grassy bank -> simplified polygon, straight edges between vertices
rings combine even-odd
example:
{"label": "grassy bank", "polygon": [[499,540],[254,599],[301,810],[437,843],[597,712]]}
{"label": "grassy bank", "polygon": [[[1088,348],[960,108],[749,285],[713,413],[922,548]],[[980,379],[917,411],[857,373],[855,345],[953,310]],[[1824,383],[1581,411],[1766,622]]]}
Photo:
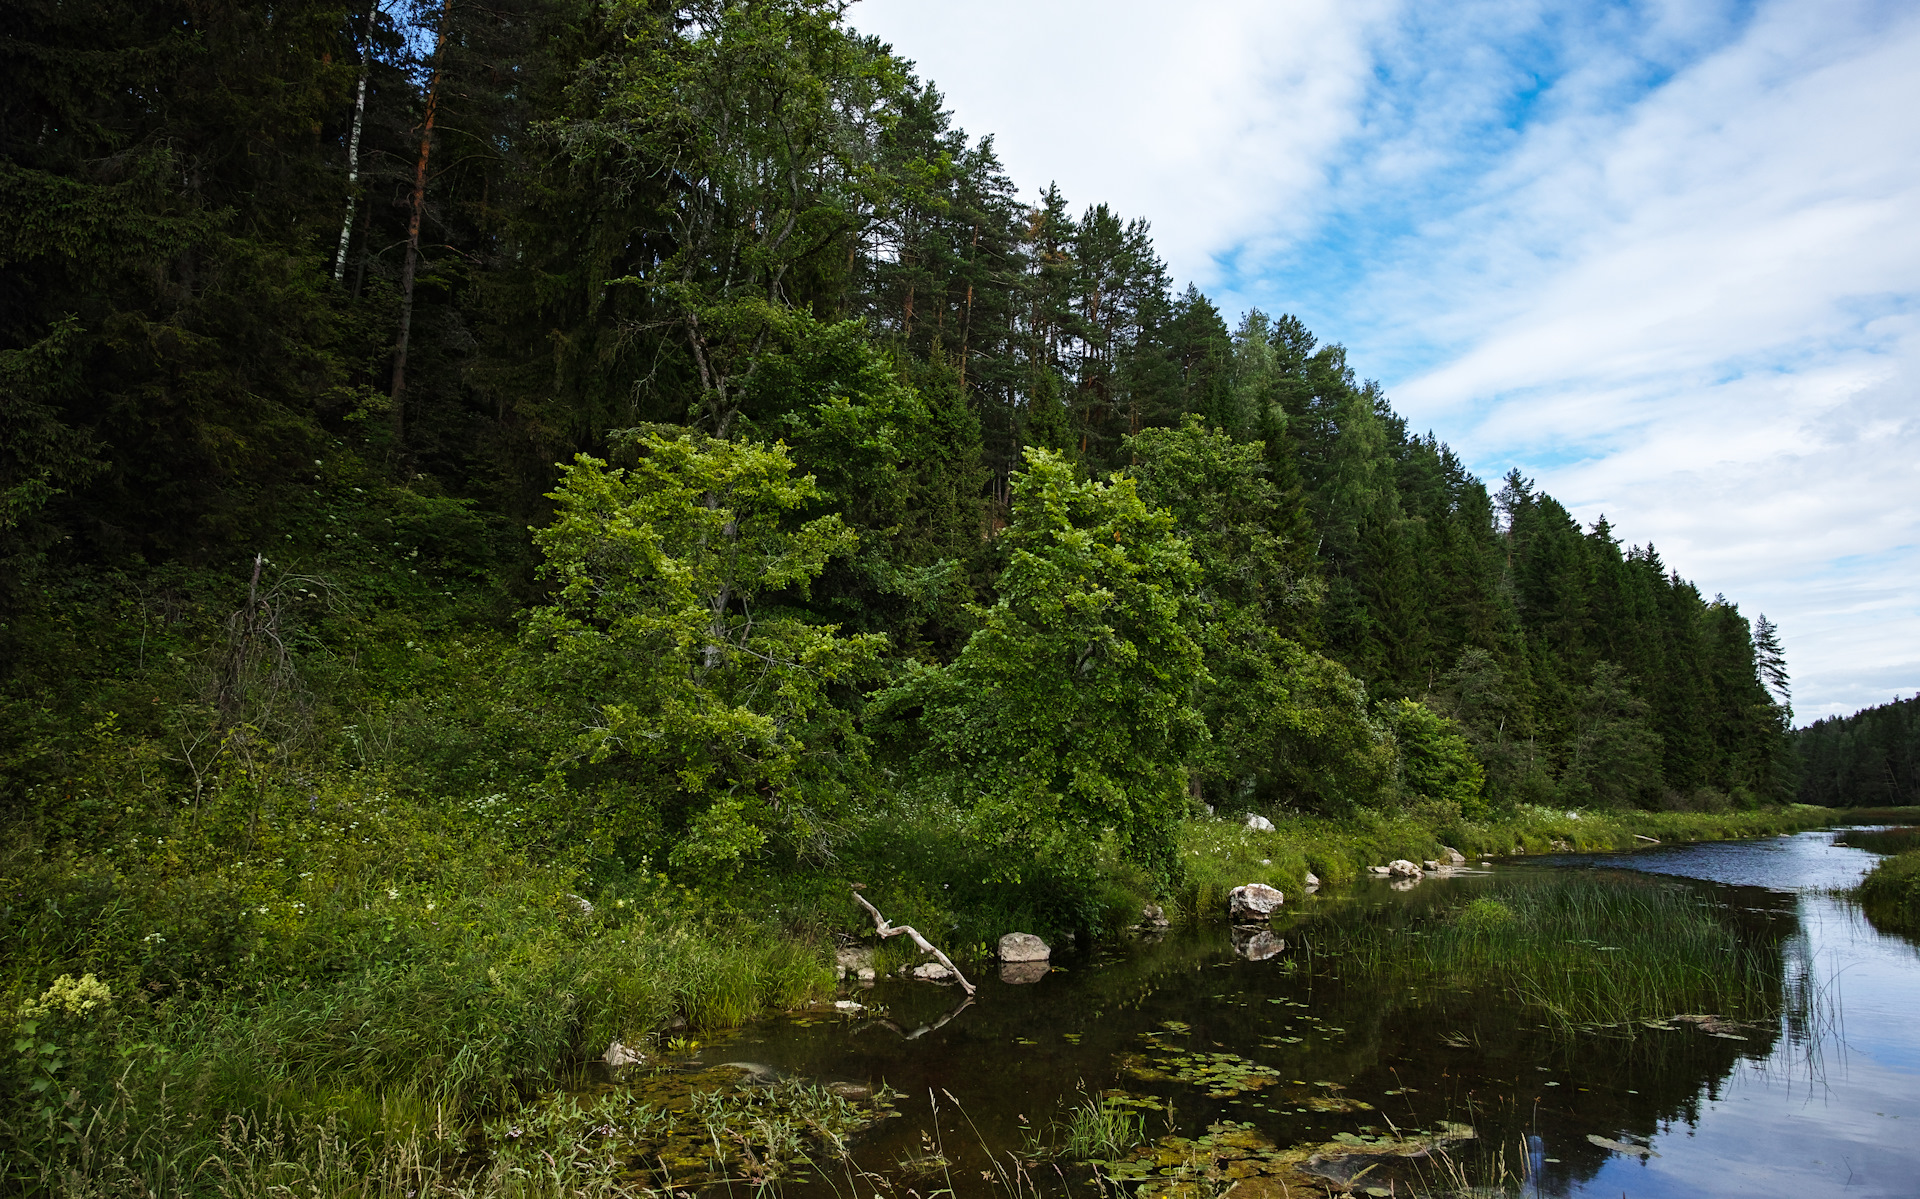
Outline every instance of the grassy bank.
{"label": "grassy bank", "polygon": [[1273,831],[1253,831],[1238,819],[1217,818],[1193,821],[1184,826],[1181,852],[1189,873],[1177,906],[1189,916],[1223,911],[1227,891],[1238,885],[1261,881],[1291,894],[1310,872],[1327,884],[1347,881],[1399,857],[1417,862],[1444,857],[1444,846],[1457,849],[1471,860],[1512,855],[1630,850],[1652,845],[1773,835],[1829,825],[1844,814],[1828,809],[1795,805],[1777,809],[1723,814],[1633,811],[1603,812],[1525,808],[1485,822],[1364,814],[1343,821],[1312,817],[1275,817]]}
{"label": "grassy bank", "polygon": [[[475,1158],[470,1138],[492,1121],[523,1119],[527,1100],[617,1039],[657,1054],[672,1040],[829,995],[833,937],[867,932],[847,888],[858,880],[891,919],[914,925],[964,959],[1016,927],[1049,936],[1114,934],[1137,919],[1142,903],[1171,900],[1175,915],[1211,918],[1230,886],[1264,880],[1291,892],[1309,870],[1333,884],[1397,857],[1433,858],[1448,844],[1469,855],[1630,848],[1637,834],[1666,842],[1759,835],[1824,824],[1835,814],[1810,808],[1727,815],[1521,811],[1490,823],[1424,822],[1413,816],[1277,817],[1270,833],[1222,817],[1189,820],[1179,830],[1185,878],[1171,897],[1116,853],[1103,860],[1098,886],[1074,890],[1042,878],[996,883],[992,863],[932,813],[893,813],[886,825],[853,835],[831,868],[748,877],[702,893],[510,834],[519,820],[499,796],[460,804],[394,787],[377,772],[342,772],[313,785],[236,787],[86,852],[17,841],[0,849],[0,1019],[14,1060],[0,1085],[0,1177],[24,1193],[110,1195],[254,1194],[273,1184],[316,1194],[565,1194],[566,1171],[542,1159],[518,1163],[511,1138]],[[556,1132],[545,1150],[596,1151]],[[600,1170],[604,1194],[628,1185]],[[882,968],[906,951],[888,941]]]}
{"label": "grassy bank", "polygon": [[[1920,827],[1909,825],[1894,828],[1851,830],[1841,835],[1839,843],[1886,855],[1866,876],[1853,893],[1874,925],[1886,931],[1909,935],[1920,935]],[[1867,815],[1877,823],[1914,819],[1920,812],[1914,809],[1899,809]]]}

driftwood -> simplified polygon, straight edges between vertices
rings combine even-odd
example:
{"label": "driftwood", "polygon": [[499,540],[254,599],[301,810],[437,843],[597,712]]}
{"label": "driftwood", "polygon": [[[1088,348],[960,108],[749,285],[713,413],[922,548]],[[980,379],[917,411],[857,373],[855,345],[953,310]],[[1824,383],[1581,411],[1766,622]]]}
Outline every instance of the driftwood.
{"label": "driftwood", "polygon": [[916,946],[948,969],[969,996],[973,995],[976,989],[945,954],[926,940],[923,936],[910,926],[892,926],[875,907],[856,891],[853,895],[854,900],[873,917],[878,935],[884,939],[907,934]]}

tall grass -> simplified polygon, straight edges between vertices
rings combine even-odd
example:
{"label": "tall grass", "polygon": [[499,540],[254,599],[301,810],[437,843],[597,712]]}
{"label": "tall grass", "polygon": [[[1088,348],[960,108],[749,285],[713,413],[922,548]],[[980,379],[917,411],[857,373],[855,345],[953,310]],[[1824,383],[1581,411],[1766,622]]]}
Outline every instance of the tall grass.
{"label": "tall grass", "polygon": [[1870,920],[1881,930],[1920,937],[1920,849],[1912,849],[1883,859],[1865,877],[1854,892]]}
{"label": "tall grass", "polygon": [[1677,1014],[1708,1013],[1735,1020],[1772,1017],[1782,1004],[1783,968],[1776,948],[1750,942],[1718,911],[1679,886],[1633,880],[1571,879],[1499,887],[1463,905],[1418,913],[1392,905],[1313,924],[1311,933],[1317,952],[1338,956],[1343,977],[1384,987],[1413,985],[1435,981],[1501,988],[1563,1029],[1605,1025],[1630,1029],[1635,1021],[1658,1021]]}
{"label": "tall grass", "polygon": [[1907,826],[1883,829],[1852,829],[1842,832],[1834,843],[1885,855],[1899,854],[1920,848],[1920,827]]}
{"label": "tall grass", "polygon": [[[319,794],[237,833],[217,810],[186,814],[165,834],[78,858],[19,843],[0,849],[1,1035],[15,1050],[0,1077],[0,1189],[45,1193],[220,1194],[241,1146],[283,1145],[286,1170],[332,1170],[346,1152],[391,1163],[404,1147],[457,1141],[484,1114],[516,1109],[524,1095],[562,1080],[580,1058],[601,1054],[611,1040],[640,1041],[674,1021],[719,1028],[832,991],[825,940],[789,924],[717,913],[652,876],[600,879],[565,861],[538,862],[502,844],[480,819],[450,820],[450,804],[416,805],[370,785]],[[113,998],[79,1011],[41,1000],[56,979],[91,975]]]}

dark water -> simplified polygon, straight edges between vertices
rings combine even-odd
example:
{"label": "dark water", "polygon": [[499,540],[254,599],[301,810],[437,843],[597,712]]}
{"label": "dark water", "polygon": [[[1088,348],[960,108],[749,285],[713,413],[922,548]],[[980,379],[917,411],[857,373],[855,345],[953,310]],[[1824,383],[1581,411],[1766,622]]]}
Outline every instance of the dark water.
{"label": "dark water", "polygon": [[[1480,1136],[1453,1151],[1472,1182],[1506,1181],[1519,1194],[1565,1196],[1920,1195],[1920,961],[1910,943],[1878,934],[1828,889],[1850,886],[1875,859],[1816,832],[1761,841],[1531,860],[1396,892],[1370,881],[1344,893],[1294,902],[1289,951],[1259,963],[1236,956],[1224,927],[1191,930],[1089,957],[1064,956],[1040,982],[1009,986],[988,967],[970,1004],[955,989],[890,981],[853,994],[871,1010],[851,1017],[816,1014],[763,1023],[702,1052],[706,1061],[748,1059],[803,1078],[885,1084],[901,1094],[897,1116],[864,1137],[852,1151],[863,1168],[903,1179],[901,1166],[937,1144],[953,1166],[915,1189],[988,1194],[989,1154],[1039,1160],[1049,1189],[1093,1193],[1085,1177],[1022,1149],[1052,1138],[1071,1106],[1112,1087],[1164,1102],[1171,1111],[1148,1112],[1149,1134],[1194,1134],[1221,1121],[1245,1122],[1279,1147],[1468,1122]],[[1573,871],[1626,886],[1653,873],[1706,893],[1774,963],[1785,1014],[1734,1039],[1690,1026],[1622,1038],[1557,1032],[1507,994],[1438,985],[1395,991],[1342,975],[1341,959],[1313,956],[1312,922],[1373,905],[1457,905],[1479,890],[1567,878]],[[1220,1054],[1214,1083],[1139,1079],[1127,1066],[1170,1044],[1192,1061]],[[1423,1168],[1382,1169],[1369,1182],[1438,1190],[1432,1163]],[[844,1180],[785,1187],[788,1195],[846,1193]],[[1650,1157],[1594,1144],[1588,1136],[1652,1149]]]}

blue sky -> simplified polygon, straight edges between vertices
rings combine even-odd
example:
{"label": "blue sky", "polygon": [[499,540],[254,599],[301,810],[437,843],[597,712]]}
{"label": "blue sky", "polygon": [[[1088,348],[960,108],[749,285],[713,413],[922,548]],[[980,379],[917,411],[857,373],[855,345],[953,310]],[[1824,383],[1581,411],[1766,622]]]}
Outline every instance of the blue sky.
{"label": "blue sky", "polygon": [[1769,2],[1547,3],[1536,0],[1192,0],[1177,6],[1143,0],[861,0],[849,18],[921,65],[971,134],[991,133],[1012,176],[1031,196],[1055,180],[1075,206],[1101,201],[1148,220],[1177,280],[1195,282],[1233,316],[1249,307],[1297,315],[1385,388],[1416,429],[1432,429],[1489,479],[1518,466],[1589,522],[1604,513],[1627,543],[1654,543],[1673,569],[1783,627],[1801,722],[1920,692],[1920,5],[1839,0]]}

